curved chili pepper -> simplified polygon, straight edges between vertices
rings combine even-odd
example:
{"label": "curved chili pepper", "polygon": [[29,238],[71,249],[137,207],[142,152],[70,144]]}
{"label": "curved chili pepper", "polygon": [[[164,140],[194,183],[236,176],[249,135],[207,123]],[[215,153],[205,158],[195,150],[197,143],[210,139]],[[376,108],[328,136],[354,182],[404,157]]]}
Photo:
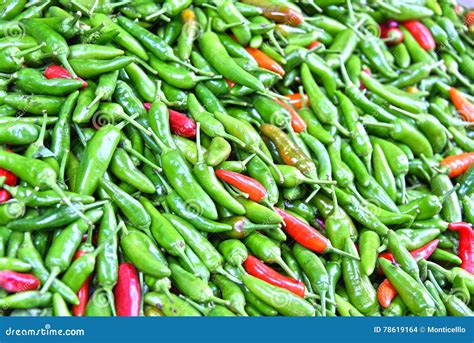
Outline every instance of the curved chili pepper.
{"label": "curved chili pepper", "polygon": [[119,265],[118,278],[118,282],[114,289],[116,312],[117,310],[117,316],[140,316],[141,298],[141,289],[137,271],[133,265],[129,263],[122,263]]}
{"label": "curved chili pepper", "polygon": [[[46,68],[44,72],[44,76],[48,79],[58,78],[71,79],[72,79],[72,77],[70,73],[64,68],[60,66],[55,65],[51,65]],[[78,77],[77,76],[76,80],[80,80],[84,83],[82,88],[88,87],[86,86],[88,85],[86,81]]]}
{"label": "curved chili pepper", "polygon": [[457,222],[455,223],[451,223],[448,225],[448,229],[459,233],[459,238],[458,255],[461,259],[462,263],[460,267],[468,271],[469,273],[474,274],[474,239],[473,230],[471,224],[463,222]]}
{"label": "curved chili pepper", "polygon": [[462,153],[457,155],[452,155],[445,158],[439,163],[442,165],[448,167],[449,172],[449,176],[452,178],[456,177],[464,173],[470,166],[474,164],[474,152],[470,152],[466,153]]}
{"label": "curved chili pepper", "polygon": [[[305,107],[307,107],[309,103],[308,100],[308,96],[305,94],[303,94],[303,96],[299,93],[293,93],[295,94],[291,94],[285,95],[285,96],[290,104],[298,109]],[[303,105],[303,98],[304,100],[304,107]]]}
{"label": "curved chili pepper", "polygon": [[460,92],[456,89],[456,88],[452,87],[449,90],[449,94],[454,105],[459,113],[466,121],[470,122],[474,122],[474,104],[473,104]]}
{"label": "curved chili pepper", "polygon": [[430,31],[421,21],[417,20],[409,20],[404,22],[403,21],[403,26],[407,29],[416,40],[421,47],[425,50],[430,51],[436,48],[436,43]]}
{"label": "curved chili pepper", "polygon": [[218,178],[230,184],[235,187],[241,191],[246,193],[249,195],[249,199],[254,201],[259,202],[266,198],[268,194],[266,190],[259,182],[254,179],[239,173],[234,172],[220,169],[215,172]]}
{"label": "curved chili pepper", "polygon": [[290,105],[278,99],[274,99],[274,101],[286,108],[291,115],[291,123],[292,127],[295,132],[299,133],[305,130],[307,127],[306,123],[296,110]]}
{"label": "curved chili pepper", "polygon": [[296,281],[296,280],[285,276],[277,272],[273,269],[267,266],[262,262],[258,259],[251,255],[250,254],[244,262],[244,267],[247,272],[251,275],[276,286],[286,289],[303,298],[305,294],[305,287],[304,283]]}
{"label": "curved chili pepper", "polygon": [[246,51],[253,57],[259,66],[260,67],[271,71],[283,76],[285,75],[285,71],[281,65],[259,49],[249,47],[245,47]]}
{"label": "curved chili pepper", "polygon": [[170,109],[169,112],[170,127],[172,132],[180,136],[188,138],[196,138],[196,124],[194,120],[179,112]]}
{"label": "curved chili pepper", "polygon": [[294,239],[303,246],[313,251],[320,253],[333,253],[353,258],[354,256],[333,247],[328,239],[308,224],[307,224],[302,220],[279,208],[275,207],[277,212],[283,219],[285,225],[284,230]]}
{"label": "curved chili pepper", "polygon": [[[87,279],[82,285],[79,289],[77,293],[77,296],[79,300],[79,304],[75,305],[73,305],[72,312],[74,316],[84,316],[89,299],[89,288],[90,282],[92,278],[92,275],[87,278]],[[89,252],[81,250],[78,250],[75,255],[74,258],[75,259]]]}
{"label": "curved chili pepper", "polygon": [[385,308],[389,307],[396,295],[398,294],[396,290],[393,286],[388,279],[384,279],[384,281],[380,283],[380,284],[377,290],[377,297],[381,306]]}
{"label": "curved chili pepper", "polygon": [[[437,247],[439,243],[439,239],[436,239],[414,250],[410,251],[410,253],[416,260],[423,259],[428,259],[435,250]],[[379,254],[379,258],[383,258],[388,260],[392,262],[392,263],[396,263],[396,261],[392,253],[386,252],[384,252]]]}
{"label": "curved chili pepper", "polygon": [[2,288],[9,292],[22,292],[34,290],[38,289],[40,285],[40,280],[32,274],[21,273],[9,270],[0,270],[0,288]]}

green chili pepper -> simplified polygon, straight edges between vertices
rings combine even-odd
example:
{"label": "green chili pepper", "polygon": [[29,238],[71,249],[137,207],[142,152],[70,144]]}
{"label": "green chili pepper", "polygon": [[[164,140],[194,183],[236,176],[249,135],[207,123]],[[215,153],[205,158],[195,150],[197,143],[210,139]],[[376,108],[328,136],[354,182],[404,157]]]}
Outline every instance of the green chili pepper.
{"label": "green chili pepper", "polygon": [[245,286],[263,302],[273,307],[282,314],[288,316],[314,316],[315,312],[314,308],[306,301],[298,296],[287,290],[269,284],[250,275],[243,275],[242,278]]}
{"label": "green chili pepper", "polygon": [[168,316],[201,316],[200,312],[193,307],[184,300],[174,294],[170,294],[169,296],[159,293],[155,292],[149,292],[145,294],[144,299],[145,303],[155,306],[163,311],[164,314]]}
{"label": "green chili pepper", "polygon": [[137,268],[139,270],[157,278],[168,277],[171,273],[169,268],[168,268],[166,260],[160,250],[156,246],[150,237],[140,231],[134,230],[125,230],[120,240],[120,245],[126,255]]}
{"label": "green chili pepper", "polygon": [[359,248],[361,260],[361,266],[364,273],[369,276],[372,274],[375,269],[378,255],[378,250],[381,244],[380,237],[373,231],[366,230],[361,233],[359,241]]}
{"label": "green chili pepper", "polygon": [[327,271],[324,265],[319,257],[311,251],[296,243],[293,248],[294,255],[302,269],[307,276],[313,288],[320,295],[321,299],[321,313],[324,317],[326,314],[326,297],[329,290],[329,276]]}

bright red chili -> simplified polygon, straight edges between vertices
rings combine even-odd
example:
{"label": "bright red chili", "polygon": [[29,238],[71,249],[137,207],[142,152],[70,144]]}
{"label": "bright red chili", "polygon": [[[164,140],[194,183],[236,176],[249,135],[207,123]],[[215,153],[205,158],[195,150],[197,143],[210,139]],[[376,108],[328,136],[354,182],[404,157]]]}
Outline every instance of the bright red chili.
{"label": "bright red chili", "polygon": [[[17,183],[17,176],[9,171],[8,171],[4,169],[0,168],[0,178],[4,178],[3,184],[5,184],[11,186],[15,186]],[[6,190],[4,189],[0,189],[0,204],[5,202],[9,200],[11,197],[10,193]]]}
{"label": "bright red chili", "polygon": [[122,263],[119,265],[118,276],[118,281],[114,289],[115,303],[117,316],[140,316],[141,294],[141,289],[137,270],[131,263]]}
{"label": "bright red chili", "polygon": [[[46,68],[44,72],[44,76],[48,79],[57,78],[64,78],[71,79],[72,77],[68,71],[64,68],[60,66],[55,65],[51,65]],[[78,77],[75,79],[83,81],[83,88],[87,87],[87,82]]]}
{"label": "bright red chili", "polygon": [[[436,239],[415,250],[410,251],[410,253],[416,260],[423,259],[428,259],[437,247],[440,239]],[[396,261],[392,253],[387,252],[383,252],[378,255],[379,258],[383,258],[395,263]],[[379,267],[378,272],[382,273],[381,269]]]}
{"label": "bright red chili", "polygon": [[305,247],[311,250],[320,253],[326,253],[329,247],[329,240],[320,233],[315,229],[300,219],[294,216],[279,208],[275,207],[275,209],[279,215],[283,218],[284,222],[284,228],[285,232],[289,234],[293,239]]}
{"label": "bright red chili", "polygon": [[451,87],[449,91],[451,99],[454,105],[459,113],[464,119],[465,120],[469,122],[474,122],[474,106],[468,99],[467,100],[463,94],[453,87]]}
{"label": "bright red chili", "polygon": [[226,83],[228,84],[229,88],[233,88],[235,86],[235,82],[231,81],[232,80],[225,79]]}
{"label": "bright red chili", "polygon": [[403,23],[403,25],[411,34],[416,40],[421,47],[425,50],[430,51],[436,48],[436,44],[434,39],[431,33],[427,27],[422,23],[418,20],[408,20]]}
{"label": "bright red chili", "polygon": [[448,167],[449,171],[449,177],[453,178],[458,176],[465,172],[474,162],[474,152],[470,152],[468,153],[463,153],[456,155],[449,156],[443,159],[440,163],[442,165]]}
{"label": "bright red chili", "polygon": [[143,104],[146,110],[147,110],[148,112],[151,107],[151,103],[147,102],[146,102]]}
{"label": "bright red chili", "polygon": [[[73,305],[72,310],[74,316],[84,316],[86,307],[89,299],[89,291],[90,283],[92,276],[91,274],[86,280],[83,284],[79,289],[77,295],[77,296],[79,300],[79,304],[77,305]],[[89,252],[87,252],[82,250],[78,250],[73,258],[76,259],[85,254]]]}
{"label": "bright red chili", "polygon": [[14,271],[8,270],[0,270],[0,288],[2,288],[9,292],[22,292],[26,291],[35,290],[39,288],[40,284],[40,280],[31,274],[23,273],[19,273]]}
{"label": "bright red chili", "polygon": [[285,75],[285,71],[281,65],[263,52],[258,49],[249,47],[246,47],[247,52],[251,55],[260,67],[274,72],[282,76]]}
{"label": "bright red chili", "polygon": [[385,308],[389,307],[392,301],[395,297],[397,295],[397,291],[396,290],[387,278],[379,285],[377,292],[377,297],[381,306]]}
{"label": "bright red chili", "polygon": [[472,30],[474,26],[474,11],[470,11],[466,13],[464,18],[465,20],[465,24],[468,28],[468,30],[472,32]]}
{"label": "bright red chili", "polygon": [[4,189],[0,189],[0,204],[1,204],[9,200],[10,198],[11,200],[11,196],[9,192]]}
{"label": "bright red chili", "polygon": [[9,171],[8,171],[4,169],[0,168],[0,178],[4,177],[5,178],[3,183],[10,186],[15,186],[17,183],[17,176]]}
{"label": "bright red chili", "polygon": [[169,118],[171,131],[176,134],[183,137],[190,138],[196,138],[196,124],[194,120],[179,112],[169,109]]}
{"label": "bright red chili", "polygon": [[245,175],[238,173],[226,170],[220,170],[220,169],[215,172],[218,178],[226,182],[235,187],[241,191],[249,195],[249,199],[254,201],[259,202],[265,199],[268,193],[264,187],[256,180]]}
{"label": "bright red chili", "polygon": [[274,99],[274,101],[286,108],[291,115],[291,124],[294,131],[298,133],[303,131],[305,130],[307,126],[305,122],[294,108],[290,105],[278,99]]}
{"label": "bright red chili", "polygon": [[269,267],[259,260],[253,256],[249,255],[244,263],[244,268],[249,274],[262,280],[278,287],[284,288],[288,290],[301,297],[305,297],[305,285],[301,282],[283,275],[277,272],[273,269]]}
{"label": "bright red chili", "polygon": [[318,41],[314,41],[308,45],[307,48],[309,50],[313,49],[320,45],[321,43]]}
{"label": "bright red chili", "polygon": [[[294,94],[289,94],[285,96],[290,104],[298,109],[301,109],[303,104],[303,100],[300,94],[298,93],[292,93]],[[304,100],[306,107],[308,104],[308,98],[306,94],[303,95]]]}
{"label": "bright red chili", "polygon": [[474,275],[474,246],[473,242],[474,238],[471,224],[464,222],[456,222],[448,224],[448,229],[453,231],[457,231],[459,235],[458,255],[461,259],[462,263],[460,267],[464,269]]}
{"label": "bright red chili", "polygon": [[395,45],[400,43],[403,42],[404,38],[403,32],[397,27],[388,27],[383,24],[380,25],[381,34],[381,38],[384,39],[385,43],[388,45]]}

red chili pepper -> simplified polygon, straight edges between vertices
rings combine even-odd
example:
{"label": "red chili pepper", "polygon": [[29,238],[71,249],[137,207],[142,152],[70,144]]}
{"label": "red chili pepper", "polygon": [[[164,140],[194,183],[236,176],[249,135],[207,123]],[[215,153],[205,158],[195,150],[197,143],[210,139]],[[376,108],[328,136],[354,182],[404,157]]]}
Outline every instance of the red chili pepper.
{"label": "red chili pepper", "polygon": [[249,255],[244,263],[245,270],[251,275],[278,287],[284,288],[290,291],[299,296],[304,298],[305,294],[305,285],[301,282],[283,275],[277,272],[273,268],[269,267],[259,260],[253,256]]}
{"label": "red chili pepper", "polygon": [[331,248],[329,240],[320,233],[315,229],[300,219],[279,208],[275,207],[275,209],[279,215],[283,218],[284,222],[284,228],[285,232],[289,234],[293,239],[305,247],[311,250],[319,253],[323,253],[328,252]]}
{"label": "red chili pepper", "polygon": [[[440,239],[436,239],[415,250],[410,251],[410,253],[416,260],[423,259],[428,259],[432,254],[437,247]],[[392,263],[396,263],[396,261],[394,257],[391,253],[387,252],[383,252],[378,255],[379,258],[383,258],[388,260],[392,262]],[[382,272],[380,268],[378,270],[382,275]]]}
{"label": "red chili pepper", "polygon": [[115,304],[117,316],[140,316],[141,294],[141,290],[137,270],[131,263],[122,263],[119,265],[118,276],[118,281],[114,289]]}
{"label": "red chili pepper", "polygon": [[436,43],[429,29],[422,23],[418,20],[408,20],[403,23],[403,25],[412,35],[416,40],[421,47],[425,50],[430,51],[436,48]]}
{"label": "red chili pepper", "polygon": [[4,184],[11,186],[15,186],[17,183],[17,176],[9,171],[4,169],[0,168],[0,178],[4,177]]}
{"label": "red chili pepper", "polygon": [[[44,76],[48,79],[57,78],[62,78],[71,79],[72,77],[68,71],[64,68],[60,66],[55,65],[51,65],[46,68],[44,72]],[[78,77],[77,76],[76,80],[81,80],[83,83],[83,88],[87,87],[88,85],[86,81]]]}
{"label": "red chili pepper", "polygon": [[395,45],[400,43],[403,42],[404,38],[403,32],[397,27],[388,27],[383,24],[380,25],[381,33],[381,37],[387,45]]}
{"label": "red chili pepper", "polygon": [[254,201],[259,202],[263,200],[267,197],[267,192],[265,188],[256,180],[245,175],[238,173],[226,170],[220,170],[220,169],[215,172],[218,178],[226,182],[235,187],[241,191],[249,195],[249,199]]}
{"label": "red chili pepper", "polygon": [[[293,94],[289,94],[285,96],[290,104],[298,109],[301,109],[303,104],[303,101],[300,94],[299,93],[295,93]],[[308,98],[306,94],[303,95],[304,100],[306,107],[308,104]]]}
{"label": "red chili pepper", "polygon": [[10,194],[7,190],[3,189],[0,189],[0,204],[1,204],[11,199],[11,195]]}
{"label": "red chili pepper", "polygon": [[298,113],[293,107],[278,99],[274,99],[274,101],[286,108],[291,115],[291,124],[294,131],[298,133],[303,131],[305,130],[307,126],[305,122]]}
{"label": "red chili pepper", "polygon": [[308,45],[307,48],[309,50],[313,49],[320,45],[321,43],[318,41],[314,41]]}
{"label": "red chili pepper", "polygon": [[249,47],[246,47],[247,52],[251,55],[260,67],[274,72],[282,76],[286,75],[285,74],[285,71],[281,65],[266,54],[258,49]]}
{"label": "red chili pepper", "polygon": [[[5,184],[11,186],[15,186],[17,183],[18,179],[16,175],[7,170],[0,168],[0,178],[4,178],[3,184]],[[0,189],[0,204],[5,202],[9,200],[11,197],[10,193],[8,191],[4,189]]]}
{"label": "red chili pepper", "polygon": [[468,28],[468,30],[472,32],[472,31],[474,27],[474,11],[470,11],[466,13],[464,18],[465,24]]}
{"label": "red chili pepper", "polygon": [[172,132],[180,136],[188,138],[196,138],[196,124],[194,120],[179,112],[170,109],[169,112],[170,127]]}
{"label": "red chili pepper", "polygon": [[8,292],[22,292],[26,291],[35,290],[39,288],[40,284],[40,280],[31,274],[23,273],[19,273],[14,271],[8,270],[0,270],[0,288],[4,289]]}
{"label": "red chili pepper", "polygon": [[227,84],[228,84],[229,88],[233,88],[234,87],[236,83],[230,80],[226,79],[225,80]]}
{"label": "red chili pepper", "polygon": [[456,155],[449,156],[443,159],[440,164],[449,168],[449,177],[453,178],[458,176],[465,172],[474,162],[474,152],[470,152],[468,153],[463,153]]}
{"label": "red chili pepper", "polygon": [[471,224],[464,222],[457,222],[448,224],[448,229],[459,233],[459,238],[458,255],[461,259],[462,263],[460,267],[472,274],[474,274],[474,237],[472,228]]}
{"label": "red chili pepper", "polygon": [[147,102],[146,102],[143,104],[146,110],[147,110],[148,112],[151,107],[151,103]]}
{"label": "red chili pepper", "polygon": [[454,105],[459,113],[466,121],[470,122],[474,122],[474,106],[470,101],[465,98],[463,94],[453,87],[451,87],[449,91],[451,99]]}
{"label": "red chili pepper", "polygon": [[[73,305],[72,310],[73,315],[76,316],[84,316],[86,307],[89,299],[89,288],[92,275],[90,275],[79,289],[77,295],[77,296],[79,300],[79,304],[77,305]],[[90,252],[79,250],[78,250],[74,256],[74,260],[85,254]]]}
{"label": "red chili pepper", "polygon": [[377,295],[380,305],[385,308],[389,307],[392,301],[395,297],[397,295],[397,291],[396,290],[387,278],[379,285],[377,292]]}

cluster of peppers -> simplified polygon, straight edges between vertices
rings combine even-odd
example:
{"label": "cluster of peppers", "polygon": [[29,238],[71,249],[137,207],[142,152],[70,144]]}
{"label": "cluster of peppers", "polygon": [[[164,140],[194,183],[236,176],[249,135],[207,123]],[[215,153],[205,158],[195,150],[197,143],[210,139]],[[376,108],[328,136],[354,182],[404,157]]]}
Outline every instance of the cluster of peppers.
{"label": "cluster of peppers", "polygon": [[474,14],[448,0],[411,1],[315,0],[300,2],[284,0],[174,0],[154,1],[58,0],[4,0],[0,6],[0,305],[3,315],[108,316],[370,316],[437,315],[472,316],[474,300],[474,129],[474,73]]}

